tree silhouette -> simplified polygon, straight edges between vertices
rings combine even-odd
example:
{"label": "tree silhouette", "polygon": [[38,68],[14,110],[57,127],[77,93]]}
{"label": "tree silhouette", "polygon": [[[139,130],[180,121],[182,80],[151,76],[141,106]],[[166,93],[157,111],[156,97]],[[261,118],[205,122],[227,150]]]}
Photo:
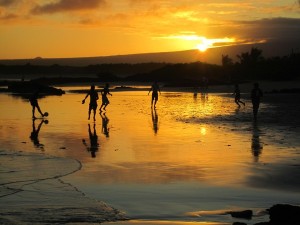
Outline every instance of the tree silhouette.
{"label": "tree silhouette", "polygon": [[242,54],[238,55],[237,56],[240,61],[239,63],[243,65],[253,65],[264,59],[262,55],[262,50],[261,50],[257,48],[251,48],[250,54],[249,52],[240,53]]}
{"label": "tree silhouette", "polygon": [[232,66],[233,64],[233,59],[231,58],[227,55],[222,55],[222,66],[224,67],[228,66]]}

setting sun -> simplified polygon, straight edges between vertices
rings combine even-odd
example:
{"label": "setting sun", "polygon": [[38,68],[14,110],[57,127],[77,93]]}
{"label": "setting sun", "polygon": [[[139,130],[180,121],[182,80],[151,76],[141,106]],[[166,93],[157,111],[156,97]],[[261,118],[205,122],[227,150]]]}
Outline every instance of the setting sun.
{"label": "setting sun", "polygon": [[230,43],[234,43],[235,41],[235,39],[233,38],[222,38],[212,39],[208,39],[204,37],[199,37],[199,39],[201,43],[197,44],[197,49],[202,52],[205,52],[208,48],[219,47],[227,45]]}
{"label": "setting sun", "polygon": [[205,44],[198,44],[197,47],[197,49],[201,51],[201,52],[205,52],[210,46]]}

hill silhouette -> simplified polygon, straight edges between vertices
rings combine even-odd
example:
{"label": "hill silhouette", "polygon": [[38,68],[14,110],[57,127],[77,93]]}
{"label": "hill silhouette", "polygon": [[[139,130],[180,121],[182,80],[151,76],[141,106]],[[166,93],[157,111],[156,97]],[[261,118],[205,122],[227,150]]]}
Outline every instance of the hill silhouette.
{"label": "hill silhouette", "polygon": [[23,65],[0,65],[0,76],[3,78],[12,76],[25,77],[40,83],[48,85],[68,83],[99,82],[132,81],[135,82],[151,82],[155,80],[174,86],[197,86],[201,85],[201,81],[208,79],[210,84],[227,84],[244,82],[254,80],[298,80],[300,67],[300,53],[294,52],[284,56],[269,57],[265,57],[263,50],[258,48],[252,47],[249,51],[249,45],[247,50],[236,55],[237,60],[234,60],[231,55],[221,55],[221,59],[222,65],[213,64],[197,61],[185,63],[167,63],[163,62],[157,63],[145,63],[131,64],[127,63],[111,64],[99,64],[84,66],[70,66],[54,64],[52,65],[37,65],[28,63]]}
{"label": "hill silhouette", "polygon": [[158,63],[189,63],[198,61],[211,64],[215,64],[222,65],[221,56],[224,55],[229,55],[234,57],[241,52],[247,51],[252,47],[254,47],[262,49],[265,57],[282,56],[289,54],[294,50],[299,50],[299,43],[292,42],[288,43],[284,43],[285,48],[278,48],[278,46],[282,46],[282,43],[278,42],[272,42],[248,45],[246,44],[242,45],[228,46],[208,49],[206,52],[202,52],[196,49],[187,50],[183,51],[165,52],[146,53],[122,55],[103,56],[68,58],[47,58],[37,57],[33,59],[4,59],[0,60],[0,64],[5,65],[23,65],[27,64],[38,65],[55,65],[55,64],[63,66],[84,66],[100,64],[119,64],[123,63],[127,64],[151,63],[149,62]]}

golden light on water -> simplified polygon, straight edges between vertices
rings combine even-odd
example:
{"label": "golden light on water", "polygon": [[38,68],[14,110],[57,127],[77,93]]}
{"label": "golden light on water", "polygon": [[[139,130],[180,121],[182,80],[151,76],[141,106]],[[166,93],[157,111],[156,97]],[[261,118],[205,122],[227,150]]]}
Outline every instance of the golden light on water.
{"label": "golden light on water", "polygon": [[[140,183],[156,183],[178,181],[204,181],[211,184],[220,185],[234,184],[240,185],[248,175],[252,173],[250,166],[253,160],[252,146],[254,140],[263,143],[265,136],[253,139],[256,134],[250,122],[243,124],[245,132],[241,133],[225,129],[227,125],[223,123],[214,123],[211,118],[230,118],[236,114],[232,99],[216,95],[199,95],[195,98],[191,93],[163,93],[159,98],[157,110],[151,113],[150,98],[146,92],[114,92],[110,99],[111,103],[105,115],[109,120],[108,124],[109,137],[103,132],[104,124],[102,116],[97,111],[97,118],[95,122],[87,119],[88,104],[80,104],[85,94],[67,94],[63,96],[51,96],[39,100],[41,109],[49,112],[49,123],[43,125],[39,133],[39,141],[46,153],[77,158],[83,163],[90,166],[84,168],[86,172],[93,174],[93,179],[103,183],[111,183],[122,180],[123,183],[135,182]],[[37,129],[42,120],[31,121],[31,107],[29,102],[3,94],[0,98],[1,102],[5,102],[6,108],[1,114],[2,121],[6,121],[0,131],[1,143],[8,148],[32,151],[41,151],[41,147],[37,150],[29,137],[33,129],[33,124]],[[264,146],[258,161],[271,162],[276,162],[279,158],[274,156],[273,146]],[[96,134],[98,145],[93,159],[90,152],[92,141],[89,131]],[[241,109],[240,113],[251,114],[251,107]],[[94,179],[94,171],[101,167],[98,177]],[[14,136],[10,135],[12,127],[14,128]],[[21,115],[17,109],[25,109]],[[239,179],[235,176],[238,167]],[[220,154],[224,160],[220,164]],[[283,156],[287,157],[286,151]]]}
{"label": "golden light on water", "polygon": [[206,135],[206,131],[207,132],[205,127],[201,127],[200,132],[202,135]]}

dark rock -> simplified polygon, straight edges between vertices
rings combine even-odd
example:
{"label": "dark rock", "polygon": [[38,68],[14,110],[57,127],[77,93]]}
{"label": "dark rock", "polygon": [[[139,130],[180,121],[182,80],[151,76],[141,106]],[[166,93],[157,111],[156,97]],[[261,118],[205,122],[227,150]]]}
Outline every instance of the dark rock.
{"label": "dark rock", "polygon": [[37,91],[45,95],[61,95],[65,93],[63,90],[49,86],[41,84],[34,82],[29,81],[25,81],[23,82],[13,82],[8,85],[8,91],[14,93],[33,93]]}
{"label": "dark rock", "polygon": [[239,222],[235,222],[231,225],[248,225],[245,223]]}
{"label": "dark rock", "polygon": [[251,219],[253,214],[252,210],[245,210],[243,211],[239,211],[231,212],[227,212],[233,217],[238,218]]}
{"label": "dark rock", "polygon": [[300,223],[300,207],[286,204],[279,204],[272,206],[269,210],[270,219],[270,223],[276,225],[299,225]]}

